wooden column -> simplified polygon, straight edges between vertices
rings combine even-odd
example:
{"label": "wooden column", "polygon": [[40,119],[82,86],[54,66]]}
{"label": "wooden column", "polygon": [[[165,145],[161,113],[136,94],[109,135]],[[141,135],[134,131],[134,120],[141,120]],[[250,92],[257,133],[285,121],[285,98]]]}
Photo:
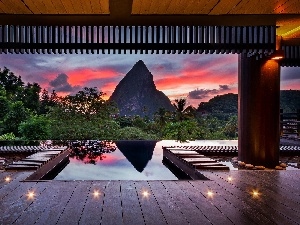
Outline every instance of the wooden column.
{"label": "wooden column", "polygon": [[240,54],[239,57],[238,93],[239,97],[239,133],[238,148],[239,160],[255,165],[262,165],[268,167],[273,167],[278,165],[279,159],[280,124],[280,68],[278,62],[274,60],[261,59],[257,60],[253,57],[248,58],[246,54]]}

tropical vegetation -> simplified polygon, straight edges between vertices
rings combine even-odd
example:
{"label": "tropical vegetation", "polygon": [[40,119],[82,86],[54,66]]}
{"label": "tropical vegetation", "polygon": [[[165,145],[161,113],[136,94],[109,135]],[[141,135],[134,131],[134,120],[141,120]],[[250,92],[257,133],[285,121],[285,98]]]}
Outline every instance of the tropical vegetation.
{"label": "tropical vegetation", "polygon": [[233,94],[229,94],[215,97],[206,103],[200,103],[198,108],[186,105],[186,98],[176,99],[173,104],[175,111],[169,111],[163,108],[159,109],[152,118],[145,116],[119,116],[118,109],[114,103],[103,98],[105,94],[96,88],[86,87],[74,95],[58,96],[54,89],[50,94],[47,90],[41,88],[38,83],[24,83],[19,75],[18,77],[6,67],[2,71],[0,68],[0,140],[45,140],[49,139],[56,140],[89,140],[93,139],[108,140],[148,140],[175,139],[181,141],[200,139],[237,139],[237,95]]}

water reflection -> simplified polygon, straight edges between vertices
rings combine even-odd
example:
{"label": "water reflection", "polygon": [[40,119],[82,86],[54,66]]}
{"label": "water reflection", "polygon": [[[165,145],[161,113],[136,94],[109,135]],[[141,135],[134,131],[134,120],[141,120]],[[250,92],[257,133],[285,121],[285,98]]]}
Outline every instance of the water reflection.
{"label": "water reflection", "polygon": [[115,151],[116,150],[116,146],[114,142],[110,141],[99,141],[87,140],[85,141],[74,141],[70,142],[70,146],[71,152],[69,156],[69,157],[77,159],[89,164],[94,164],[94,166],[97,162],[106,158],[105,153],[111,153]]}
{"label": "water reflection", "polygon": [[177,180],[178,178],[162,164],[163,154],[162,146],[169,145],[169,141],[162,141],[158,142],[154,141],[117,141],[115,142],[96,142],[98,145],[94,145],[95,142],[83,143],[80,142],[76,144],[72,143],[72,157],[70,157],[70,163],[53,179],[58,180]]}
{"label": "water reflection", "polygon": [[157,141],[118,141],[117,140],[116,145],[118,148],[123,154],[127,159],[134,167],[138,172],[142,172],[152,158],[154,149]]}
{"label": "water reflection", "polygon": [[112,153],[118,148],[126,158],[133,166],[138,172],[142,172],[152,158],[153,152],[157,141],[118,141],[114,142],[110,141],[94,141],[89,140],[85,141],[74,141],[70,143],[71,154],[70,155],[71,158],[82,161],[87,164],[92,164],[96,165],[97,162],[105,159],[109,155],[105,155],[105,153]]}

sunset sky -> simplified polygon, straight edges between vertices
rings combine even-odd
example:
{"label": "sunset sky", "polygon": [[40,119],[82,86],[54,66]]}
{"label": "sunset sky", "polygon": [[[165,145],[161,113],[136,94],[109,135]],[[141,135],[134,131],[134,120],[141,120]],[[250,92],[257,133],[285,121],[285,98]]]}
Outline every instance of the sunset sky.
{"label": "sunset sky", "polygon": [[[238,55],[231,54],[227,55],[218,54],[207,55],[203,54],[199,55],[193,54],[131,54],[66,54],[26,54],[22,55],[16,54],[2,54],[0,57],[0,69],[7,67],[17,75],[20,75],[25,82],[36,82],[49,91],[56,90],[60,95],[74,93],[82,89],[82,87],[96,87],[107,94],[106,99],[110,96],[119,82],[138,60],[142,59],[153,75],[157,89],[163,91],[171,100],[182,97],[187,97],[188,103],[197,106],[200,102],[207,101],[215,95],[229,93],[237,93]],[[300,90],[300,68],[281,68],[281,89]]]}

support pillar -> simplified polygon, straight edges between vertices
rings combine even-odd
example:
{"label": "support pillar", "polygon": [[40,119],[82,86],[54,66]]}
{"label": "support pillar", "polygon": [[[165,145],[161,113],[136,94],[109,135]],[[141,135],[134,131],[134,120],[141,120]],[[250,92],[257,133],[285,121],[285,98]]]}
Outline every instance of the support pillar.
{"label": "support pillar", "polygon": [[280,67],[278,62],[274,60],[262,59],[257,60],[253,57],[249,57],[245,54],[240,54],[239,57],[238,91],[239,101],[239,117],[238,156],[239,160],[255,165],[261,165],[273,168],[278,165],[279,159],[280,125]]}

